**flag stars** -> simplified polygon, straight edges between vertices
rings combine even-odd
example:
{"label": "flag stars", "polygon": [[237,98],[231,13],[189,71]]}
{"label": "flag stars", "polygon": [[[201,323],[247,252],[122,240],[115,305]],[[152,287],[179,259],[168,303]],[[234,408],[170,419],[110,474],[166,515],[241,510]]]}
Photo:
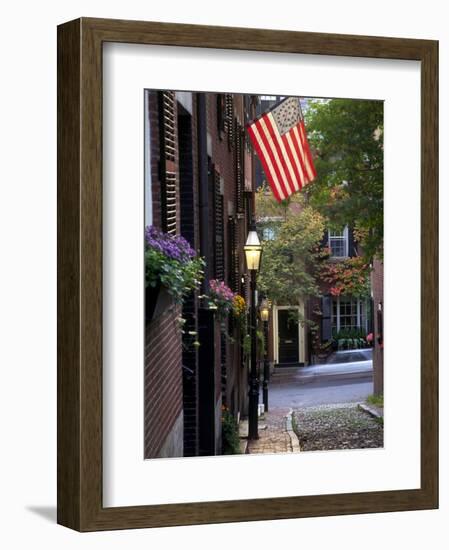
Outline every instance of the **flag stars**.
{"label": "flag stars", "polygon": [[293,126],[297,124],[300,120],[300,113],[299,106],[297,98],[291,97],[281,103],[278,107],[273,110],[273,116],[275,120],[276,124],[281,135],[285,133]]}

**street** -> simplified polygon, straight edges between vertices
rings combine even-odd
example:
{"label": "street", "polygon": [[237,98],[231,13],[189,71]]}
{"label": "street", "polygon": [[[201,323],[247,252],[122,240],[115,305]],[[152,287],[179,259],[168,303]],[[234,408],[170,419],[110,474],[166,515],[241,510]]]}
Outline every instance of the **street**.
{"label": "street", "polygon": [[[369,352],[337,352],[333,357],[331,363],[323,365],[316,365],[308,367],[278,368],[272,375],[269,386],[269,410],[280,407],[295,407],[364,401],[368,395],[373,394],[373,377],[372,362]],[[351,359],[362,359],[364,360],[351,361]]]}
{"label": "street", "polygon": [[[382,428],[357,408],[357,403],[364,402],[369,395],[373,393],[373,371],[371,350],[336,351],[329,359],[328,363],[304,367],[277,367],[272,375],[269,386],[269,408],[260,425],[259,439],[248,442],[247,453],[274,453],[297,452],[301,449],[308,450],[338,448],[378,447],[382,445]],[[299,419],[301,434],[294,433],[293,422],[297,425]]]}

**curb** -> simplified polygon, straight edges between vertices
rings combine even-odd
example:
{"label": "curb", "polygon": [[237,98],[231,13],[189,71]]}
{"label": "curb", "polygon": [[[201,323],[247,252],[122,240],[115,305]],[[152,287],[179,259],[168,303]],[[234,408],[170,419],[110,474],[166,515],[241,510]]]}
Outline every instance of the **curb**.
{"label": "curb", "polygon": [[293,430],[292,421],[292,413],[293,411],[290,407],[289,413],[285,416],[286,422],[286,430],[290,438],[291,445],[293,453],[297,452],[301,452],[301,450],[298,438],[296,434]]}
{"label": "curb", "polygon": [[249,454],[248,451],[248,439],[246,438],[240,438],[240,443],[239,441],[240,447],[240,454]]}
{"label": "curb", "polygon": [[383,418],[383,415],[379,412],[373,408],[363,403],[359,403],[358,406],[361,410],[367,413],[371,416],[375,418]]}

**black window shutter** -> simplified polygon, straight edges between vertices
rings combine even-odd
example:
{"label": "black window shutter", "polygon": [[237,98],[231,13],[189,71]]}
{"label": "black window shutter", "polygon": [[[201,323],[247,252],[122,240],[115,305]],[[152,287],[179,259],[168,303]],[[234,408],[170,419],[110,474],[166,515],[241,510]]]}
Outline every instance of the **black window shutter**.
{"label": "black window shutter", "polygon": [[221,140],[222,139],[225,131],[225,94],[217,94],[216,98],[217,102],[217,124],[218,134]]}
{"label": "black window shutter", "polygon": [[228,147],[231,152],[234,145],[235,126],[234,111],[234,102],[232,94],[225,94],[225,129],[228,135]]}
{"label": "black window shutter", "polygon": [[243,198],[244,186],[244,130],[242,126],[236,123],[235,144],[236,148],[235,153],[236,158],[235,167],[236,171],[235,174],[235,199],[234,201],[237,213],[242,213],[244,210],[244,202]]}
{"label": "black window shutter", "polygon": [[331,317],[332,301],[332,296],[322,296],[322,310],[321,333],[321,339],[323,342],[331,339],[332,335],[332,321]]}
{"label": "black window shutter", "polygon": [[355,243],[354,235],[352,227],[348,227],[348,256],[351,257],[356,256]]}
{"label": "black window shutter", "polygon": [[326,229],[323,234],[323,236],[321,242],[321,246],[325,248],[329,246],[329,231]]}
{"label": "black window shutter", "polygon": [[224,240],[224,202],[220,187],[220,176],[217,171],[214,170],[214,220],[215,242],[214,256],[215,264],[215,278],[224,282],[225,276]]}
{"label": "black window shutter", "polygon": [[158,92],[159,104],[160,157],[161,200],[162,214],[162,227],[165,232],[172,234],[177,234],[177,181],[175,160],[176,142],[176,137],[175,120],[176,116],[175,93],[170,91]]}
{"label": "black window shutter", "polygon": [[228,283],[233,292],[240,292],[239,277],[239,265],[238,261],[239,257],[238,228],[237,219],[233,216],[229,216],[227,225],[228,229],[228,266],[229,272]]}

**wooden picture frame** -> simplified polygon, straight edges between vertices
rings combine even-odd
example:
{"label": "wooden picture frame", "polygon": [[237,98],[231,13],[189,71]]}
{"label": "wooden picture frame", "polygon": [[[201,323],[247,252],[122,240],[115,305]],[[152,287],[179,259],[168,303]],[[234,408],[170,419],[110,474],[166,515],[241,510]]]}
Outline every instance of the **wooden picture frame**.
{"label": "wooden picture frame", "polygon": [[[425,40],[372,37],[130,21],[82,18],[58,27],[58,516],[58,523],[80,531],[135,528],[382,512],[430,509],[438,506],[438,223],[438,42]],[[416,60],[421,62],[421,255],[421,489],[208,502],[103,508],[102,500],[102,46],[103,42],[117,42],[356,57]]]}

